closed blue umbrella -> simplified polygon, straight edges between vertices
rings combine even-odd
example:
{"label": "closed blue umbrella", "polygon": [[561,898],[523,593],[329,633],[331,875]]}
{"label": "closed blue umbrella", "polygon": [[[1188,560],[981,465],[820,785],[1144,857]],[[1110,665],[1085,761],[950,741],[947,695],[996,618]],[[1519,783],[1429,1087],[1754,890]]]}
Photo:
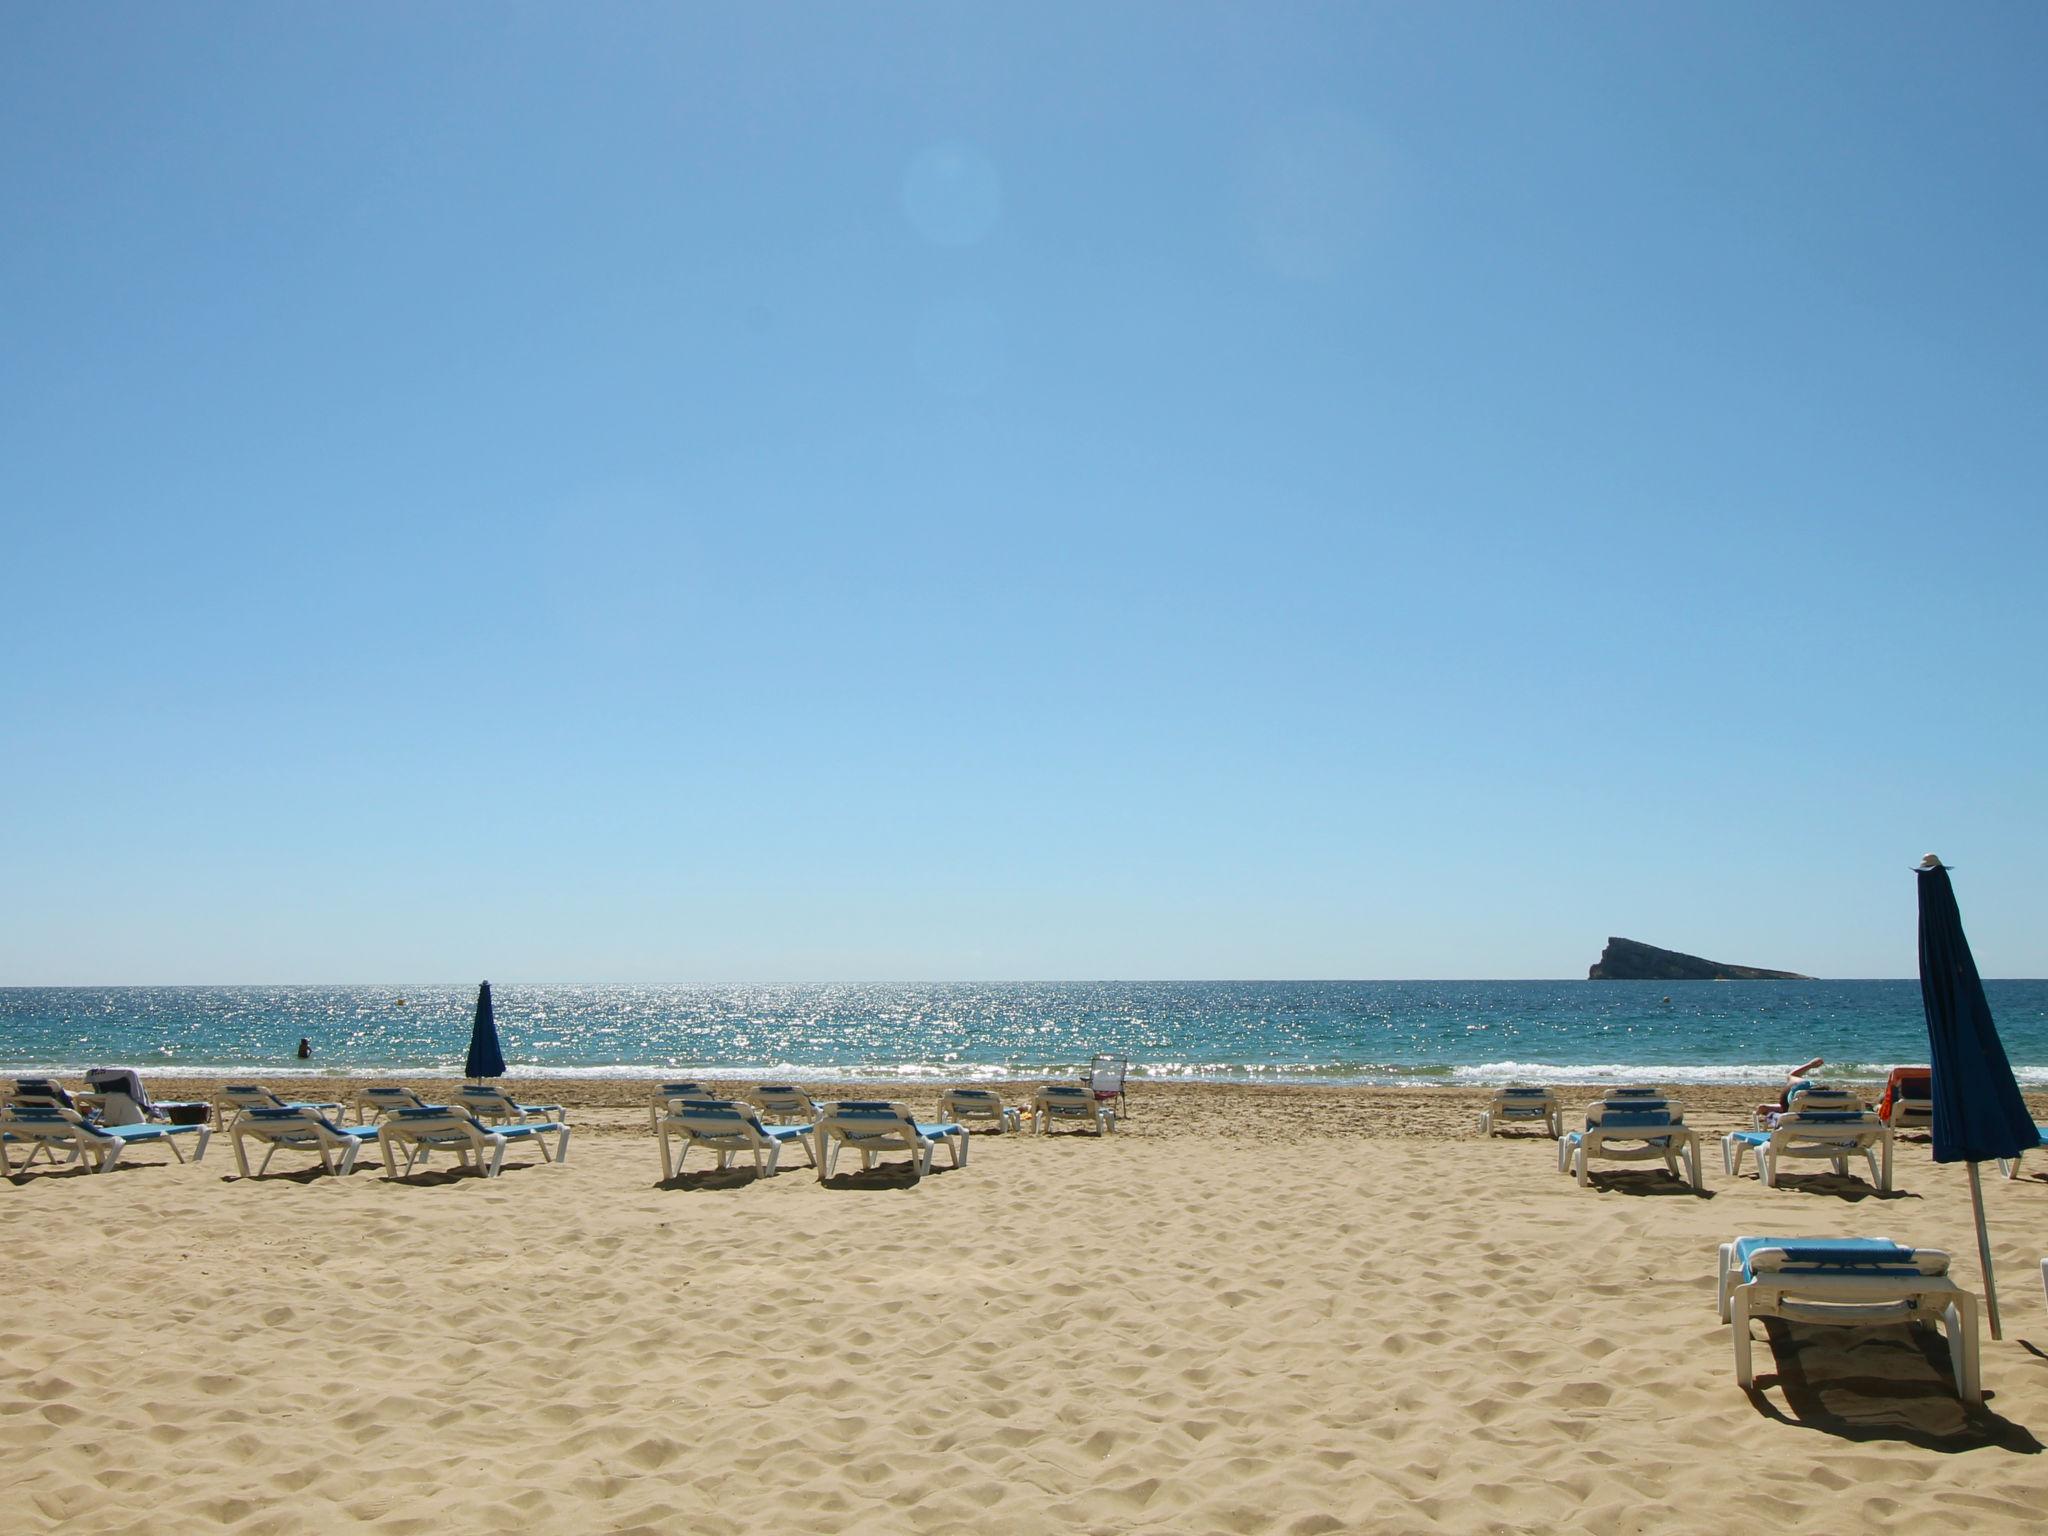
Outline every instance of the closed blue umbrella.
{"label": "closed blue umbrella", "polygon": [[1931,1051],[1933,1159],[1937,1162],[1965,1162],[1968,1168],[1992,1338],[2002,1337],[1977,1164],[1985,1160],[2011,1157],[2040,1144],[2040,1137],[2019,1089],[1995,1027],[1981,981],[1963,929],[1949,874],[1936,855],[1928,854],[1918,868],[1920,978]]}
{"label": "closed blue umbrella", "polygon": [[466,1077],[473,1079],[495,1078],[504,1075],[505,1065],[497,1030],[490,983],[486,981],[479,984],[472,1033],[465,1065]]}

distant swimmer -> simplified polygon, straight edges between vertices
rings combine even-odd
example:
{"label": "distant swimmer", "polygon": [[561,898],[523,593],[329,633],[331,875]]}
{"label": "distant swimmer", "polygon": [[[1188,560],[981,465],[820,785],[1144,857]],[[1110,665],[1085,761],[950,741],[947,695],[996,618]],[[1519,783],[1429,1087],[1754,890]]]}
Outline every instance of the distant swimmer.
{"label": "distant swimmer", "polygon": [[301,1037],[297,1049],[297,1058],[301,1060],[309,1060],[312,1055],[312,1049],[309,1038]]}

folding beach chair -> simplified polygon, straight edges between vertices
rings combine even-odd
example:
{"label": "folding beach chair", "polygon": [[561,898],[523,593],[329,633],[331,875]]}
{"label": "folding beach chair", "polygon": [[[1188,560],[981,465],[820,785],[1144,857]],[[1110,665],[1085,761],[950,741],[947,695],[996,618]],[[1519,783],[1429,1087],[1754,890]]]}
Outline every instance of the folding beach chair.
{"label": "folding beach chair", "polygon": [[1112,1105],[1118,1114],[1127,1114],[1126,1095],[1127,1057],[1101,1051],[1092,1058],[1088,1078],[1088,1085],[1100,1102]]}

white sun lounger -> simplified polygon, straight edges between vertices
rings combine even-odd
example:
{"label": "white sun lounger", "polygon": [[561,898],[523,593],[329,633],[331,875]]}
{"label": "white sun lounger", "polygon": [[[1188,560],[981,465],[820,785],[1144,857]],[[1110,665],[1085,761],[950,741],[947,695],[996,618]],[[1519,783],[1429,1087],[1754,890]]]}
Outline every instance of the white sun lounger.
{"label": "white sun lounger", "polygon": [[1089,1085],[1081,1084],[1045,1084],[1035,1093],[1033,1103],[1036,1128],[1040,1134],[1050,1134],[1054,1121],[1060,1121],[1092,1129],[1099,1135],[1115,1131],[1116,1114]]}
{"label": "white sun lounger", "polygon": [[[1704,1188],[1700,1176],[1700,1139],[1697,1132],[1686,1127],[1679,1107],[1670,1101],[1644,1098],[1588,1105],[1586,1129],[1567,1133],[1559,1141],[1560,1164],[1573,1173],[1581,1187],[1589,1184],[1592,1161],[1662,1161],[1671,1174],[1696,1188]],[[1686,1172],[1679,1171],[1682,1158]]]}
{"label": "white sun lounger", "polygon": [[652,1091],[650,1099],[650,1130],[657,1129],[660,1120],[672,1111],[676,1104],[685,1099],[711,1099],[717,1097],[706,1083],[693,1080],[659,1083]]}
{"label": "white sun lounger", "polygon": [[[761,1084],[747,1096],[763,1120],[775,1124],[801,1124],[808,1128],[818,1118],[819,1108],[815,1101],[798,1086],[790,1084]],[[712,1095],[697,1095],[708,1098]]]}
{"label": "white sun lounger", "polygon": [[[54,1166],[58,1148],[67,1152],[66,1162],[90,1161],[97,1173],[113,1169],[129,1145],[161,1142],[170,1148],[179,1162],[185,1161],[178,1139],[189,1135],[197,1139],[192,1162],[202,1161],[212,1133],[208,1127],[196,1125],[143,1124],[105,1127],[90,1125],[75,1110],[51,1105],[24,1104],[18,1097],[0,1111],[0,1178],[26,1171],[38,1155],[47,1155]],[[29,1149],[19,1171],[12,1165],[8,1147],[25,1144]]]}
{"label": "white sun lounger", "polygon": [[1754,1151],[1763,1188],[1775,1188],[1785,1159],[1825,1159],[1838,1175],[1847,1176],[1847,1158],[1860,1155],[1868,1164],[1871,1184],[1884,1193],[1892,1188],[1893,1131],[1878,1114],[1858,1108],[1806,1107],[1815,1096],[1809,1093],[1796,1101],[1798,1108],[1780,1115],[1771,1130],[1733,1130],[1723,1137],[1724,1169],[1730,1178],[1739,1176],[1745,1152]]}
{"label": "white sun lounger", "polygon": [[969,1130],[958,1122],[919,1123],[905,1104],[889,1101],[836,1101],[825,1106],[813,1132],[814,1150],[821,1183],[832,1175],[842,1145],[860,1153],[863,1172],[874,1168],[876,1154],[887,1151],[910,1151],[917,1177],[929,1174],[937,1146],[943,1142],[948,1148],[953,1168],[965,1167],[969,1153]]}
{"label": "white sun lounger", "polygon": [[[751,1153],[757,1178],[774,1175],[784,1145],[794,1143],[802,1148],[811,1166],[818,1165],[810,1140],[811,1126],[766,1124],[750,1106],[730,1100],[687,1099],[677,1105],[657,1126],[664,1183],[680,1175],[690,1150],[697,1145],[716,1153],[718,1170],[725,1171],[736,1153]],[[671,1159],[671,1136],[681,1142],[681,1150]]]}
{"label": "white sun lounger", "polygon": [[1563,1112],[1560,1099],[1554,1091],[1546,1087],[1507,1086],[1494,1089],[1487,1107],[1478,1113],[1478,1130],[1483,1135],[1491,1136],[1517,1124],[1540,1123],[1548,1135],[1554,1138],[1561,1136]]}
{"label": "white sun lounger", "polygon": [[938,1111],[940,1118],[971,1125],[984,1125],[995,1133],[1019,1130],[1022,1115],[1017,1107],[1006,1107],[997,1091],[983,1087],[956,1087],[946,1090],[940,1097]]}
{"label": "white sun lounger", "polygon": [[[400,1110],[376,1129],[388,1178],[407,1177],[431,1149],[452,1150],[487,1177],[499,1176],[508,1146],[515,1141],[532,1141],[540,1150],[545,1162],[565,1162],[570,1133],[569,1125],[559,1122],[519,1122],[487,1126],[464,1108]],[[407,1158],[403,1176],[397,1171],[396,1154],[402,1146]],[[551,1155],[545,1138],[551,1133],[557,1136],[556,1148]]]}
{"label": "white sun lounger", "polygon": [[1772,1317],[1814,1324],[1864,1326],[1906,1322],[1944,1325],[1959,1395],[1966,1405],[1981,1402],[1976,1298],[1948,1278],[1949,1256],[1939,1250],[1906,1248],[1885,1239],[1741,1237],[1719,1248],[1717,1292],[1720,1319],[1732,1325],[1737,1382],[1746,1389],[1754,1388],[1750,1319]]}
{"label": "white sun lounger", "polygon": [[226,1084],[219,1089],[216,1105],[217,1115],[224,1129],[231,1130],[235,1121],[242,1113],[255,1108],[283,1109],[311,1108],[336,1117],[342,1114],[344,1106],[337,1101],[288,1101],[260,1085],[248,1084]]}
{"label": "white sun lounger", "polygon": [[457,1105],[479,1119],[491,1124],[532,1122],[536,1121],[558,1123],[567,1121],[565,1107],[559,1104],[543,1104],[529,1105],[516,1102],[507,1091],[468,1083],[459,1090]]}
{"label": "white sun lounger", "polygon": [[324,1173],[343,1176],[351,1172],[366,1141],[375,1139],[379,1128],[375,1124],[343,1125],[330,1119],[310,1106],[278,1109],[254,1108],[241,1112],[230,1135],[238,1168],[243,1179],[251,1177],[245,1143],[251,1139],[266,1144],[265,1156],[254,1177],[262,1176],[279,1147],[314,1151],[319,1157]]}
{"label": "white sun lounger", "polygon": [[[2010,1181],[2017,1178],[2025,1151],[2009,1159],[2003,1157],[1997,1160],[2001,1174]],[[2037,1124],[2036,1130],[2044,1145],[2048,1145],[2048,1127]]]}

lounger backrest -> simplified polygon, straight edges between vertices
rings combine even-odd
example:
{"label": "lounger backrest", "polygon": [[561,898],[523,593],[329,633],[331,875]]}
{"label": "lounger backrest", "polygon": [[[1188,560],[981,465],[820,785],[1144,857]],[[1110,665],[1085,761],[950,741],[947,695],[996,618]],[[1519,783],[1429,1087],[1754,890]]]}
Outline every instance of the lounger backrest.
{"label": "lounger backrest", "polygon": [[464,1139],[493,1134],[492,1128],[483,1124],[465,1108],[460,1106],[399,1109],[385,1127],[412,1138],[456,1137]]}
{"label": "lounger backrest", "polygon": [[1942,1275],[1949,1270],[1949,1255],[1942,1250],[1909,1248],[1882,1240],[1766,1239],[1768,1246],[1748,1247],[1745,1262],[1746,1274],[1820,1273]]}
{"label": "lounger backrest", "polygon": [[0,1128],[44,1136],[59,1134],[88,1137],[106,1140],[105,1134],[87,1124],[77,1111],[56,1105],[27,1104],[14,1100],[0,1110]]}
{"label": "lounger backrest", "polygon": [[53,1080],[30,1077],[17,1079],[10,1097],[10,1102],[32,1106],[58,1107],[67,1109],[76,1108],[69,1092]]}
{"label": "lounger backrest", "polygon": [[1885,1122],[1874,1112],[1861,1109],[1808,1109],[1803,1102],[1797,1110],[1785,1113],[1778,1118],[1776,1129],[1809,1129],[1856,1130],[1881,1127]]}
{"label": "lounger backrest", "polygon": [[285,1108],[283,1101],[278,1096],[259,1085],[223,1085],[220,1091],[222,1097],[239,1109],[248,1110],[256,1108]]}
{"label": "lounger backrest", "polygon": [[1077,1084],[1046,1084],[1039,1090],[1037,1098],[1053,1114],[1087,1114],[1092,1116],[1096,1111],[1094,1092],[1090,1087]]}
{"label": "lounger backrest", "polygon": [[1629,1085],[1610,1088],[1603,1096],[1608,1099],[1651,1098],[1665,1098],[1665,1091],[1654,1086],[1640,1085]]}
{"label": "lounger backrest", "polygon": [[463,1106],[497,1113],[516,1114],[520,1112],[516,1103],[510,1094],[503,1090],[465,1084],[460,1090],[459,1096]]}
{"label": "lounger backrest", "polygon": [[672,1100],[686,1098],[710,1098],[710,1091],[705,1084],[695,1081],[679,1081],[660,1084],[655,1091],[654,1097],[665,1102]]}
{"label": "lounger backrest", "polygon": [[749,1096],[762,1113],[778,1116],[793,1116],[810,1120],[817,1112],[817,1106],[809,1096],[796,1086],[783,1084],[759,1085]]}
{"label": "lounger backrest", "polygon": [[907,1105],[892,1101],[841,1100],[828,1105],[822,1122],[840,1126],[858,1133],[878,1134],[904,1128],[914,1129],[916,1123]]}
{"label": "lounger backrest", "polygon": [[1682,1113],[1667,1101],[1659,1107],[1653,1108],[1641,1103],[1615,1104],[1608,1103],[1592,1106],[1588,1115],[1588,1126],[1610,1131],[1656,1130],[1682,1126]]}
{"label": "lounger backrest", "polygon": [[287,1106],[280,1108],[259,1107],[248,1110],[237,1123],[237,1129],[248,1128],[255,1134],[273,1140],[284,1139],[292,1135],[307,1136],[321,1130],[334,1138],[346,1138],[346,1133],[317,1108],[310,1106]]}
{"label": "lounger backrest", "polygon": [[692,1134],[702,1136],[749,1136],[766,1139],[768,1133],[752,1107],[736,1101],[692,1098],[672,1107],[670,1118]]}
{"label": "lounger backrest", "polygon": [[364,1090],[363,1097],[381,1114],[407,1108],[424,1108],[431,1107],[413,1091],[402,1087],[372,1087]]}
{"label": "lounger backrest", "polygon": [[939,1112],[942,1116],[951,1115],[959,1118],[1002,1119],[1004,1108],[1000,1095],[987,1088],[953,1088],[945,1092],[940,1099]]}
{"label": "lounger backrest", "polygon": [[1817,1086],[1792,1097],[1787,1107],[1802,1114],[1818,1110],[1846,1110],[1859,1111],[1865,1106],[1862,1097],[1851,1090]]}

